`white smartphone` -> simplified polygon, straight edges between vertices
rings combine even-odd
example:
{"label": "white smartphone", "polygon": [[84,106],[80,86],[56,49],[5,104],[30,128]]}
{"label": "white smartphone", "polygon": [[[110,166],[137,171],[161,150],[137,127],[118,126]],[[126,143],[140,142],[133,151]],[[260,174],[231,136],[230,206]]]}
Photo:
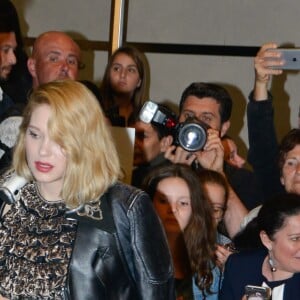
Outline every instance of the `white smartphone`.
{"label": "white smartphone", "polygon": [[271,66],[269,67],[273,69],[292,70],[300,70],[300,48],[278,48],[274,49],[270,49],[270,51],[276,52],[280,52],[282,57],[278,58],[269,58],[269,60],[284,60],[284,64],[280,66]]}
{"label": "white smartphone", "polygon": [[270,288],[263,286],[250,285],[246,285],[245,288],[245,295],[246,295],[248,300],[269,300],[271,295],[271,291]]}

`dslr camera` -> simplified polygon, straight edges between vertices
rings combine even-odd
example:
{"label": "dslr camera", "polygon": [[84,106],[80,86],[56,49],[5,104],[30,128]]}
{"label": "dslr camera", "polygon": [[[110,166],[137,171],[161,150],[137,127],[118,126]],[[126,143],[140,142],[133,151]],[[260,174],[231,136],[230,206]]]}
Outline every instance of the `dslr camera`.
{"label": "dslr camera", "polygon": [[207,130],[209,127],[208,125],[196,119],[191,117],[187,119],[183,122],[178,122],[176,117],[173,112],[169,111],[168,109],[159,107],[158,104],[150,100],[145,102],[139,114],[139,119],[146,123],[158,124],[164,126],[168,128],[172,134],[174,139],[174,144],[180,146],[187,151],[194,152],[203,149],[207,139]]}

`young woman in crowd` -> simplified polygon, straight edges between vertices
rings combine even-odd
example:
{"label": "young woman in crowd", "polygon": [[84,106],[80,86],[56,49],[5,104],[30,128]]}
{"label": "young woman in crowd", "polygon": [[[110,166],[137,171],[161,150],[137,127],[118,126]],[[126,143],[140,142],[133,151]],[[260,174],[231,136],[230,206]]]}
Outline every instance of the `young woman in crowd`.
{"label": "young woman in crowd", "polygon": [[212,216],[212,207],[209,201],[205,197],[205,195],[199,183],[199,177],[189,166],[172,164],[155,169],[149,176],[146,181],[145,189],[153,200],[154,206],[162,222],[166,232],[173,260],[175,272],[174,276],[176,280],[176,293],[177,299],[218,299],[218,295],[221,281],[220,272],[215,255],[216,226]]}
{"label": "young woman in crowd", "polygon": [[110,120],[112,125],[119,126],[127,126],[131,115],[139,110],[144,102],[148,98],[145,61],[142,53],[133,47],[125,46],[117,49],[110,58],[106,67],[102,82],[100,88],[102,100],[102,105],[106,115]]}
{"label": "young woman in crowd", "polygon": [[160,222],[146,193],[118,182],[120,167],[116,150],[102,111],[94,95],[81,83],[74,81],[62,81],[45,84],[34,90],[25,109],[19,137],[14,153],[12,170],[2,178],[4,190],[19,188],[17,196],[12,190],[13,198],[8,207],[1,196],[0,250],[0,295],[6,299],[71,299],[75,300],[96,299],[150,299],[157,300],[174,299],[173,280],[173,271],[170,254]]}
{"label": "young woman in crowd", "polygon": [[246,285],[263,286],[269,288],[272,292],[272,300],[295,300],[300,299],[300,214],[300,196],[296,194],[284,194],[272,199],[268,200],[264,203],[257,216],[248,226],[251,226],[251,231],[247,226],[243,234],[246,235],[244,240],[250,239],[252,242],[251,248],[229,256],[225,266],[225,271],[220,300],[241,300],[245,292]]}
{"label": "young woman in crowd", "polygon": [[[223,226],[222,223],[225,211],[226,211],[229,190],[227,182],[223,175],[218,172],[212,170],[206,169],[202,169],[198,174],[200,179],[200,183],[206,194],[208,199],[212,205],[213,211],[213,215],[217,228]],[[216,254],[217,260],[219,267],[223,267],[228,257],[234,250],[233,244],[229,238],[217,230],[216,243],[217,243],[216,250]]]}

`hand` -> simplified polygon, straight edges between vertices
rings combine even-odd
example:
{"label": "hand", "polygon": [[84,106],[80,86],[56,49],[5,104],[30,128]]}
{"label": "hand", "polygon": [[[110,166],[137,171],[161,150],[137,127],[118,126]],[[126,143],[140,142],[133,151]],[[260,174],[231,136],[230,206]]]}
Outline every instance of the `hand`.
{"label": "hand", "polygon": [[[278,60],[281,54],[277,52],[272,51],[272,49],[276,49],[277,45],[274,43],[267,43],[262,46],[258,52],[254,60],[255,72],[255,79],[253,97],[255,101],[262,101],[268,99],[268,84],[272,75],[278,75],[282,73],[282,70],[278,70],[270,68],[270,66],[279,66],[283,64],[283,60]],[[272,60],[273,57],[276,60]]]}
{"label": "hand", "polygon": [[172,145],[168,147],[164,154],[164,157],[173,163],[179,163],[187,165],[191,165],[194,160],[196,159],[196,155],[193,153],[185,150],[179,146]]}
{"label": "hand", "polygon": [[197,159],[200,164],[203,168],[214,170],[218,172],[223,172],[224,156],[224,150],[219,133],[220,132],[214,129],[210,128],[207,131],[207,140],[203,150],[196,152]]}
{"label": "hand", "polygon": [[[279,66],[283,65],[284,61],[282,60],[277,60],[279,59],[281,54],[278,52],[276,52],[269,49],[276,49],[277,45],[274,43],[267,43],[262,46],[256,56],[254,60],[256,82],[259,83],[267,83],[270,79],[271,75],[278,75],[282,73],[282,70],[278,70],[270,68],[270,66]],[[271,59],[274,58],[274,60]]]}
{"label": "hand", "polygon": [[228,258],[233,252],[228,249],[222,245],[217,245],[216,251],[215,253],[217,258],[217,262],[220,267],[223,267],[225,264]]}

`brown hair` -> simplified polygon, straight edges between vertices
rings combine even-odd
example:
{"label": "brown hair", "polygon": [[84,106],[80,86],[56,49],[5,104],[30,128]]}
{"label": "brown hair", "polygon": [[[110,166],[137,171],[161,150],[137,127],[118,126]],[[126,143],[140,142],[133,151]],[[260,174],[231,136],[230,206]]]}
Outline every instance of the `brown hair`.
{"label": "brown hair", "polygon": [[157,187],[160,181],[166,178],[173,177],[177,177],[183,179],[189,188],[191,200],[192,214],[188,224],[184,231],[184,237],[187,251],[189,255],[190,267],[193,274],[196,274],[196,285],[203,291],[210,292],[209,289],[213,281],[212,266],[216,265],[215,250],[216,228],[212,216],[212,208],[209,201],[205,198],[205,194],[199,182],[199,177],[189,166],[176,164],[172,164],[155,169],[147,178],[145,182],[145,189],[153,199]]}
{"label": "brown hair", "polygon": [[105,111],[109,110],[111,108],[115,105],[114,100],[114,92],[112,89],[110,81],[110,70],[115,59],[117,55],[121,54],[121,53],[125,54],[131,58],[136,64],[141,82],[140,86],[135,90],[132,100],[133,107],[134,111],[140,109],[142,105],[148,97],[147,88],[146,84],[147,84],[145,60],[143,57],[141,52],[133,47],[125,46],[117,49],[112,55],[109,59],[108,63],[106,67],[100,88],[102,99],[102,104]]}
{"label": "brown hair", "polygon": [[278,163],[281,174],[286,158],[287,154],[292,150],[298,145],[300,145],[300,129],[296,128],[291,130],[284,136],[279,146],[279,156]]}

